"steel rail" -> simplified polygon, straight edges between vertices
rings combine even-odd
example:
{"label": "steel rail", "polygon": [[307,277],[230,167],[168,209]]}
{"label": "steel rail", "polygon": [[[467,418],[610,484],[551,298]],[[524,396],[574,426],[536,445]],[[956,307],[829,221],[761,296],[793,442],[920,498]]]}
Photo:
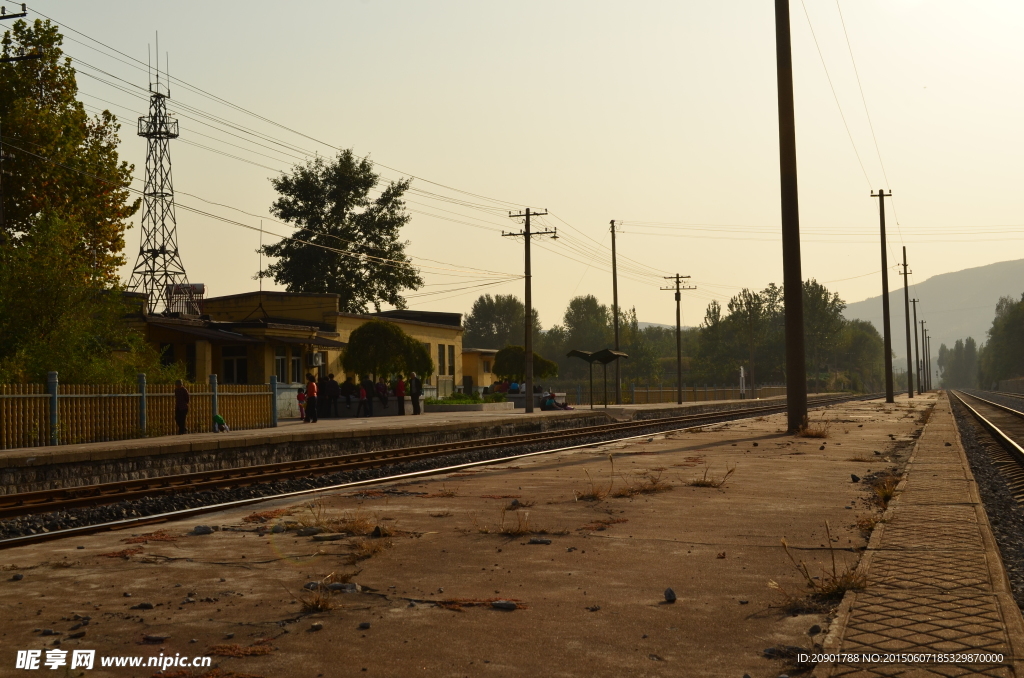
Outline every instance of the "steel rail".
{"label": "steel rail", "polygon": [[1019,418],[1024,419],[1024,413],[1004,405],[962,391],[953,390],[949,392],[976,417],[979,421],[1011,455],[1017,463],[1024,467],[1024,448],[992,422],[964,400],[963,395],[973,398]]}
{"label": "steel rail", "polygon": [[[441,474],[472,467],[506,462],[517,459],[662,434],[684,431],[706,425],[750,417],[771,411],[778,412],[787,410],[783,403],[778,405],[708,413],[582,428],[545,434],[527,434],[532,440],[509,442],[503,446],[519,445],[540,440],[557,440],[562,438],[595,435],[594,429],[610,429],[615,426],[620,430],[669,426],[686,422],[691,425],[656,431],[648,431],[642,434],[589,442],[491,459],[315,488],[218,503],[185,509],[16,537],[0,540],[0,549],[108,530],[116,530],[269,501],[341,489],[423,476]],[[878,398],[878,393],[870,395],[830,397],[815,399],[814,404],[820,405]],[[19,515],[35,514],[68,508],[66,504],[59,506],[34,504],[25,508]],[[115,503],[137,497],[127,492],[116,493],[111,492],[92,505]],[[408,460],[407,456],[400,458],[388,457],[373,459],[378,463],[360,466],[366,468]],[[418,456],[440,456],[466,451],[462,448],[441,450]],[[195,484],[167,488],[171,493],[186,490],[208,489]],[[266,482],[276,479],[266,474],[246,478],[257,482]],[[491,439],[487,441],[468,441],[474,443],[485,442],[477,447],[492,449],[499,447]],[[7,499],[43,494],[44,492],[6,495]],[[232,478],[227,486],[234,487],[250,484]],[[381,455],[400,450],[384,450],[363,455]],[[141,492],[139,496],[153,496],[154,491]],[[245,467],[234,471],[242,471],[261,467]],[[150,479],[156,481],[165,480],[173,476]],[[402,450],[415,450],[423,448],[398,448]],[[96,485],[91,488],[101,488],[107,485]],[[310,475],[308,468],[303,475]]]}
{"label": "steel rail", "polygon": [[[292,478],[369,468],[485,449],[498,449],[545,441],[554,441],[698,421],[727,416],[732,417],[762,414],[778,410],[781,404],[718,412],[690,414],[670,418],[611,423],[556,431],[546,431],[508,436],[361,452],[291,461],[111,482],[98,484],[0,495],[0,519],[53,511],[108,504],[146,497],[242,486]],[[836,397],[825,397],[816,402],[832,402]]]}

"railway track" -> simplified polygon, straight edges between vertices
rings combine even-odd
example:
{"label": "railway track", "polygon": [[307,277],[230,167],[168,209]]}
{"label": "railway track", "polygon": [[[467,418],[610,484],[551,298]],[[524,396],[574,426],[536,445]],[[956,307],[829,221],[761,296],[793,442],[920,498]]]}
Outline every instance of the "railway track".
{"label": "railway track", "polygon": [[970,393],[950,390],[950,392],[978,421],[993,437],[999,444],[999,448],[989,448],[993,464],[1006,479],[1009,489],[1018,502],[1024,503],[1024,448],[1021,444],[1024,440],[1024,412]]}
{"label": "railway track", "polygon": [[[0,549],[75,535],[153,523],[276,499],[419,476],[449,472],[464,468],[645,436],[785,411],[785,403],[733,410],[591,426],[559,431],[534,433],[423,446],[371,451],[296,461],[56,489],[12,494],[0,496],[0,520],[106,505],[157,496],[200,492],[257,485],[282,480],[374,468],[483,450],[489,451],[543,445],[545,449],[484,460],[304,490],[272,494],[226,502],[218,502],[177,511],[81,526],[0,540]],[[857,396],[833,396],[808,399],[811,406],[877,398],[878,394]]]}

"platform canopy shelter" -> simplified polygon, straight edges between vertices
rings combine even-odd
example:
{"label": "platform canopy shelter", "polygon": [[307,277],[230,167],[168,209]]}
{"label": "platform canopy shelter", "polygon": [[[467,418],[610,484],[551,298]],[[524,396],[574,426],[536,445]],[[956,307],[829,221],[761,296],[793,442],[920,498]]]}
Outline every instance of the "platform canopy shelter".
{"label": "platform canopy shelter", "polygon": [[567,357],[576,357],[587,361],[590,365],[590,407],[592,410],[594,406],[593,391],[593,366],[595,362],[604,364],[604,405],[607,409],[607,364],[620,359],[629,357],[626,353],[606,348],[599,351],[593,352],[578,350],[573,350],[567,353]]}

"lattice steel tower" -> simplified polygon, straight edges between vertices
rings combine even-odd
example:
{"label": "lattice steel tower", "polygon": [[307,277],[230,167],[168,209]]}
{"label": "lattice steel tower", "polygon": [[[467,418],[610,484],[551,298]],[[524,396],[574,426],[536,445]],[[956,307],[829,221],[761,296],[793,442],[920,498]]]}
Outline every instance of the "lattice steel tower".
{"label": "lattice steel tower", "polygon": [[196,313],[197,305],[178,251],[169,141],[179,136],[178,121],[167,114],[167,100],[170,96],[169,85],[161,85],[157,64],[155,86],[151,81],[149,115],[138,118],[138,135],[148,139],[140,249],[128,288],[148,294],[150,312],[182,311]]}

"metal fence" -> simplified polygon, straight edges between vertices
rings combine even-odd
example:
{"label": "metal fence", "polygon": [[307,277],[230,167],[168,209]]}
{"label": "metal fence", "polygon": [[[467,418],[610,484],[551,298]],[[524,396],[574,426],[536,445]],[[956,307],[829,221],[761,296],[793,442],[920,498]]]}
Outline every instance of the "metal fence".
{"label": "metal fence", "polygon": [[[755,389],[747,388],[743,397],[738,386],[696,385],[683,384],[682,402],[692,402],[741,399],[741,397],[752,398],[763,398],[786,395],[785,385],[772,385],[760,386]],[[622,386],[622,399],[624,404],[657,404],[678,402],[677,386],[671,385],[641,385],[629,383]],[[565,391],[567,404],[575,406],[590,404],[589,384],[564,384],[560,388],[555,386],[554,391]],[[593,398],[595,405],[605,405],[605,398],[603,384],[595,383]],[[614,388],[609,384],[607,396],[609,403],[614,403]]]}
{"label": "metal fence", "polygon": [[[56,373],[50,373],[48,384],[0,385],[0,449],[112,441],[177,433],[173,385],[147,385],[144,375],[139,375],[138,385],[65,385],[58,382]],[[216,375],[212,375],[207,384],[185,384],[191,394],[186,428],[191,432],[212,431],[213,416],[217,414],[223,417],[231,429],[253,429],[277,426],[276,378],[272,376],[270,385],[218,385]]]}

